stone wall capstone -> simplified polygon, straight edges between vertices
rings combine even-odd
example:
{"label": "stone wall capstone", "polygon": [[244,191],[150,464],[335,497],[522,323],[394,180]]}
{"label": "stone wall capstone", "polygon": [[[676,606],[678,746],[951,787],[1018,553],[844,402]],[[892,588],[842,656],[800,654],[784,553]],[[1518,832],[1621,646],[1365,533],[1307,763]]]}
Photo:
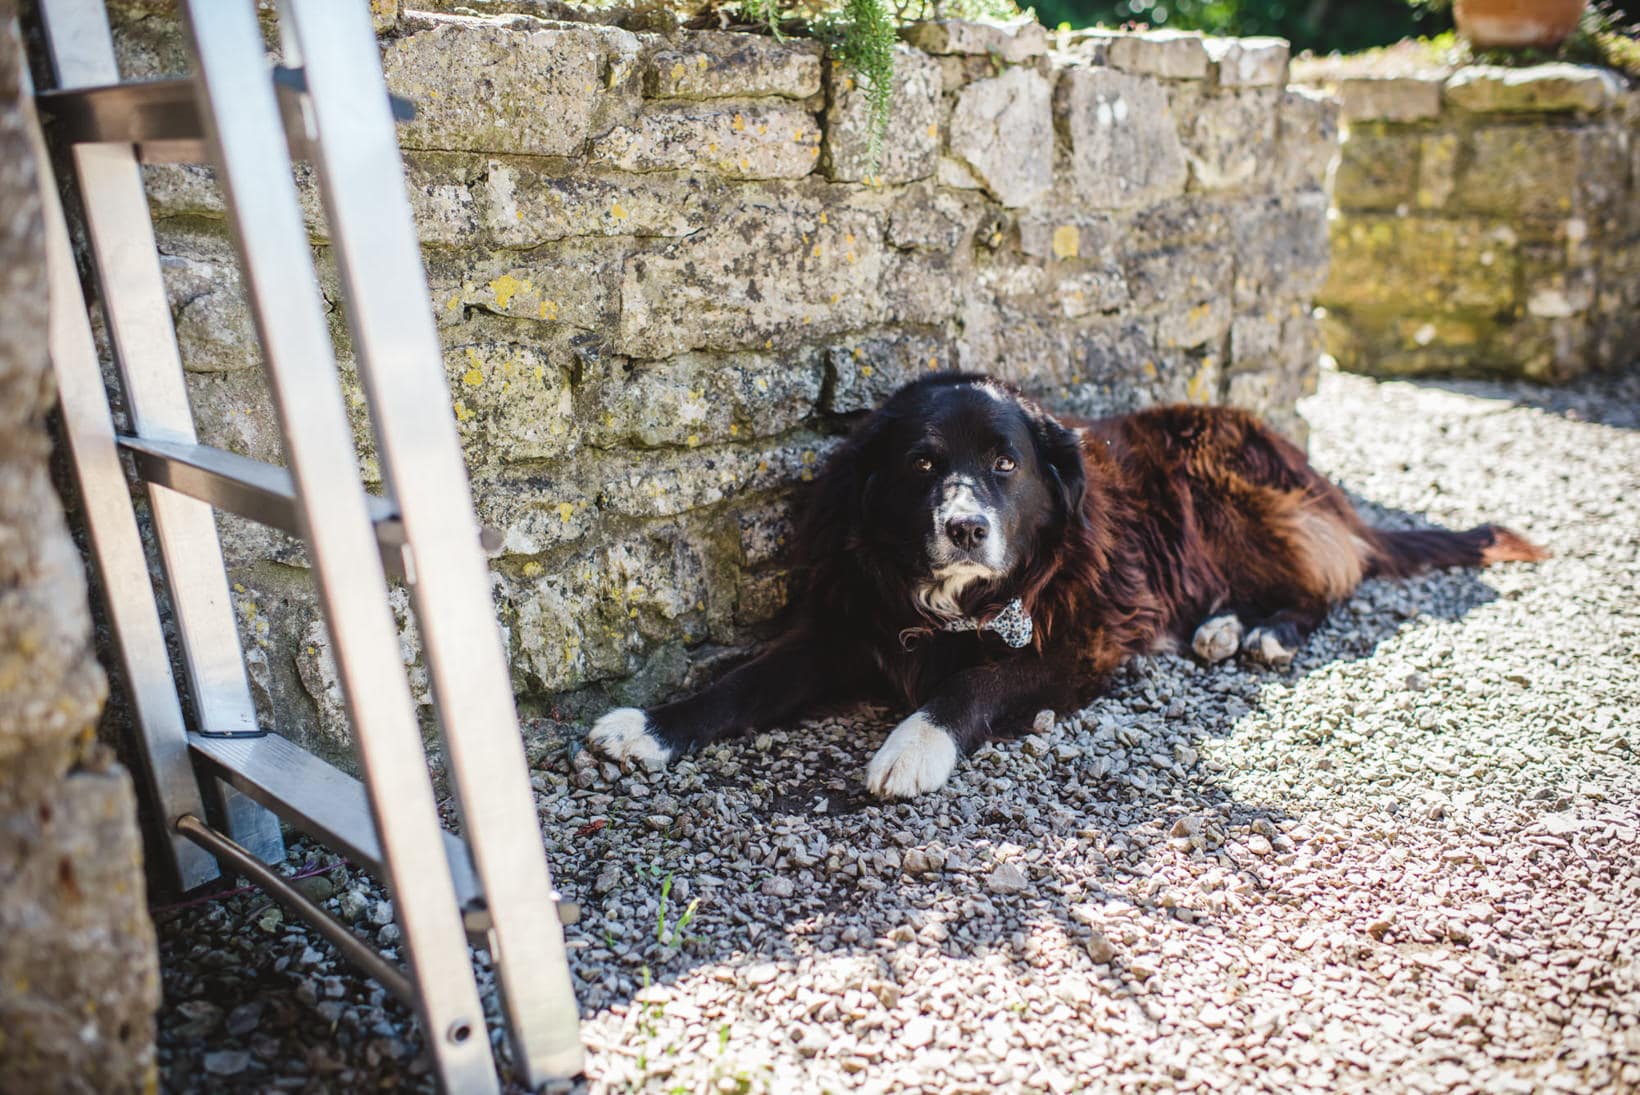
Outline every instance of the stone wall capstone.
{"label": "stone wall capstone", "polygon": [[[722,32],[652,33],[534,17],[524,1],[483,17],[448,9],[388,11],[379,19],[388,84],[418,106],[402,138],[453,398],[482,516],[505,540],[492,572],[518,692],[526,711],[573,720],[611,699],[641,703],[678,690],[756,637],[783,603],[788,502],[855,415],[913,377],[955,368],[997,373],[1066,412],[1102,413],[1170,399],[1245,404],[1302,438],[1294,402],[1312,386],[1320,340],[1310,306],[1327,266],[1324,177],[1337,130],[1331,99],[1286,85],[1287,44],[1275,40],[1213,41],[1194,35],[1050,34],[1033,22],[1001,26],[946,22],[912,28],[897,55],[893,120],[881,164],[869,170],[865,94],[817,42]],[[147,174],[197,414],[206,442],[275,462],[281,456],[214,184],[205,169],[154,167]],[[299,546],[231,521],[223,526],[255,680],[283,730],[334,756],[346,745],[340,698]],[[180,66],[177,29],[140,2],[117,27],[128,76],[157,75]],[[366,476],[378,477],[340,306],[334,321]],[[302,176],[327,296],[337,299],[320,205]],[[413,629],[401,597],[407,663],[418,661]]]}
{"label": "stone wall capstone", "polygon": [[107,683],[93,655],[85,575],[49,474],[51,444],[44,420],[56,397],[47,359],[43,235],[35,157],[18,107],[22,64],[14,0],[0,0],[0,1089],[22,1092],[135,1092],[155,1089],[154,1012],[160,995],[155,942],[145,903],[142,855],[131,781],[94,737]]}
{"label": "stone wall capstone", "polygon": [[1607,69],[1558,63],[1524,68],[1477,66],[1365,74],[1349,59],[1298,63],[1294,77],[1338,91],[1344,126],[1333,193],[1332,273],[1317,299],[1326,309],[1325,347],[1344,368],[1388,375],[1431,373],[1498,374],[1558,382],[1588,370],[1626,365],[1640,356],[1640,93]]}

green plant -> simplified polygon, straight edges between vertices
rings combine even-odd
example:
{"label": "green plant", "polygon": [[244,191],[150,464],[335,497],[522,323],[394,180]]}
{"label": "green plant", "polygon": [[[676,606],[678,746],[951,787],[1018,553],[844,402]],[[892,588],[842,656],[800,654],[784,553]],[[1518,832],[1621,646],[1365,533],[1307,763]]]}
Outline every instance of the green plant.
{"label": "green plant", "polygon": [[898,21],[884,0],[846,0],[840,19],[836,18],[824,29],[823,36],[830,39],[832,52],[857,81],[867,97],[869,123],[866,175],[871,176],[877,173],[892,111],[892,90],[894,71],[894,47],[898,37]]}
{"label": "green plant", "polygon": [[[1595,0],[1585,12],[1579,30],[1569,41],[1566,48],[1574,53],[1569,59],[1581,59],[1617,70],[1632,78],[1640,79],[1640,20],[1634,20],[1609,0]],[[1581,50],[1583,57],[1576,55]]]}
{"label": "green plant", "polygon": [[1002,20],[1016,18],[1023,14],[1012,0],[738,0],[733,10],[744,23],[784,40],[787,35],[811,35],[827,43],[831,53],[866,95],[868,123],[866,176],[876,176],[889,131],[893,109],[894,50],[902,26],[922,19],[945,18]]}
{"label": "green plant", "polygon": [[741,0],[739,11],[741,18],[747,22],[765,29],[778,40],[784,40],[785,36],[781,28],[782,12],[782,0]]}
{"label": "green plant", "polygon": [[673,883],[673,875],[668,874],[662,884],[657,917],[656,938],[664,947],[676,948],[689,939],[684,933],[694,918],[699,907],[699,898],[692,899],[674,924],[669,927],[667,921],[667,909],[670,893]]}

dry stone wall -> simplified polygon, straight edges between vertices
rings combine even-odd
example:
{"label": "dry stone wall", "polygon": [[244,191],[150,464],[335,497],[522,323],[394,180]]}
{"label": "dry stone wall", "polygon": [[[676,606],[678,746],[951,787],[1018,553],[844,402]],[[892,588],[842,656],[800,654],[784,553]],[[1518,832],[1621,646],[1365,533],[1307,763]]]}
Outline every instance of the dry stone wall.
{"label": "dry stone wall", "polygon": [[1589,369],[1626,365],[1640,356],[1640,94],[1610,71],[1562,63],[1517,69],[1477,66],[1383,75],[1361,75],[1346,61],[1305,65],[1301,77],[1338,90],[1345,122],[1334,189],[1331,275],[1318,300],[1325,305],[1327,350],[1346,368],[1385,374],[1488,373],[1561,381]]}
{"label": "dry stone wall", "polygon": [[93,655],[85,576],[48,471],[51,447],[45,419],[55,397],[46,352],[47,300],[42,292],[44,251],[35,159],[19,111],[20,47],[14,32],[15,3],[0,0],[0,1089],[22,1092],[133,1092],[154,1090],[153,1012],[159,996],[154,936],[145,905],[141,853],[131,781],[94,736],[107,685]]}
{"label": "dry stone wall", "polygon": [[[1301,437],[1294,401],[1312,385],[1319,342],[1310,302],[1327,269],[1324,178],[1335,140],[1335,106],[1322,95],[1286,88],[1286,43],[1170,35],[1050,35],[1037,25],[929,24],[912,29],[897,55],[893,122],[881,163],[870,170],[865,93],[815,42],[716,32],[652,33],[535,18],[519,3],[510,15],[385,10],[380,19],[387,81],[419,109],[401,133],[453,398],[483,516],[505,539],[493,578],[519,694],[528,708],[569,718],[611,697],[642,702],[676,689],[720,655],[744,646],[783,604],[788,499],[833,445],[847,420],[911,378],[947,368],[995,372],[1066,411],[1097,413],[1169,400],[1242,403]],[[222,224],[220,198],[205,171],[168,168],[148,174],[196,405],[208,441],[263,459],[281,458]],[[326,748],[341,742],[339,696],[296,546],[230,523],[226,533],[256,676],[287,729]],[[140,3],[119,36],[132,75],[183,68],[176,28]],[[328,270],[326,231],[309,189],[315,250]],[[368,428],[355,402],[365,469],[375,475]]]}

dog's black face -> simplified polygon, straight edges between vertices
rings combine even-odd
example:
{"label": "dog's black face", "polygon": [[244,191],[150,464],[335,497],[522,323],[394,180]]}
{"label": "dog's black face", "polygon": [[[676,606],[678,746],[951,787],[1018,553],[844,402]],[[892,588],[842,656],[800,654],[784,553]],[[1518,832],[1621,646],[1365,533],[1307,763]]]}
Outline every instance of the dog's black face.
{"label": "dog's black face", "polygon": [[901,390],[881,411],[865,455],[860,517],[871,539],[895,561],[921,609],[939,618],[963,615],[961,602],[969,591],[1003,582],[1037,552],[1044,536],[1063,525],[1080,504],[1083,471],[1076,436],[1008,389],[983,379],[940,377]]}

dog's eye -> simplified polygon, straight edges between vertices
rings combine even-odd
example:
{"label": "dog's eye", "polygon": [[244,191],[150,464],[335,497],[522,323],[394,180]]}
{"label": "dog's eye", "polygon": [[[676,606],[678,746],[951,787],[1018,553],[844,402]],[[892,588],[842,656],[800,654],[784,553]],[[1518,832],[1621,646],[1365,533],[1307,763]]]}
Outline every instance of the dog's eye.
{"label": "dog's eye", "polygon": [[914,470],[919,473],[926,474],[932,472],[934,466],[932,460],[926,456],[917,456],[912,459],[911,464]]}
{"label": "dog's eye", "polygon": [[1000,474],[1009,474],[1016,470],[1017,464],[1015,460],[1009,456],[1004,455],[996,458],[993,467],[994,471]]}

